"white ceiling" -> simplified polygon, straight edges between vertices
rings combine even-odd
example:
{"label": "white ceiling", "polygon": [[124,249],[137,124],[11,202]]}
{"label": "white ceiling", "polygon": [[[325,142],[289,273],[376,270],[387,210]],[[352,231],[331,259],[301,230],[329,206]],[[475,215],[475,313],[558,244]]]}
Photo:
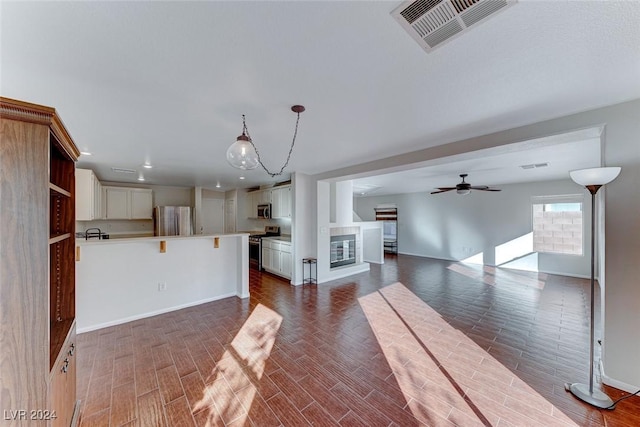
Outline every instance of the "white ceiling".
{"label": "white ceiling", "polygon": [[403,170],[377,174],[373,176],[353,180],[354,194],[357,197],[432,191],[439,187],[452,187],[461,182],[460,174],[467,173],[466,182],[475,185],[486,185],[499,188],[501,185],[552,180],[569,179],[568,171],[578,169],[597,167],[601,165],[601,128],[592,128],[543,138],[442,158],[416,165],[413,169],[402,168]]}
{"label": "white ceiling", "polygon": [[[246,180],[225,162],[225,150],[241,132],[241,116],[246,113],[249,130],[269,169],[280,169],[288,151],[295,119],[290,105],[302,104],[308,109],[301,117],[299,135],[288,170],[314,174],[633,99],[640,98],[640,1],[586,1],[568,2],[523,0],[427,55],[389,14],[401,1],[227,2],[0,2],[0,94],[7,97],[53,106],[58,110],[80,150],[93,152],[92,157],[82,156],[78,166],[94,168],[102,181],[135,181],[136,176],[113,174],[111,167],[132,168],[144,173],[148,184],[213,187],[219,181],[224,189],[274,182],[260,169],[245,173]],[[515,168],[522,160],[508,156],[496,157],[480,164],[459,163],[412,174],[444,174],[440,180],[421,183],[430,187],[455,185],[459,173],[470,172],[469,181],[475,184],[501,184],[503,180],[471,171],[508,166]],[[147,172],[141,166],[146,160],[155,166]],[[560,152],[553,152],[554,162],[563,161]]]}

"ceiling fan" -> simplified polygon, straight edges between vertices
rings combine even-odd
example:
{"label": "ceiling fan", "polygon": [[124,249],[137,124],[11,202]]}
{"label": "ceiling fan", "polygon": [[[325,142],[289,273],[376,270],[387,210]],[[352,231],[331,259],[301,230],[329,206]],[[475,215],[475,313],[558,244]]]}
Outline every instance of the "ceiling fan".
{"label": "ceiling fan", "polygon": [[469,194],[471,190],[488,191],[501,191],[501,189],[493,188],[486,186],[473,186],[465,181],[465,179],[469,174],[461,174],[459,175],[462,179],[462,182],[458,184],[454,187],[439,187],[436,192],[435,190],[429,194],[436,194],[450,191],[455,190],[457,194],[464,195]]}

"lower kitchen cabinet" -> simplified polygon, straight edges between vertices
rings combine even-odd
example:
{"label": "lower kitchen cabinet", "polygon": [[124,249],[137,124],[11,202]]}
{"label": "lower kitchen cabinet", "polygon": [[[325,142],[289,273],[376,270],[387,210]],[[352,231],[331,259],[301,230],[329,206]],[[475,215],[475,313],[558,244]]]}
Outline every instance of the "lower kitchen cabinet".
{"label": "lower kitchen cabinet", "polygon": [[262,239],[262,266],[265,270],[277,275],[287,278],[291,278],[292,272],[292,261],[291,244],[287,242],[277,241],[266,239]]}

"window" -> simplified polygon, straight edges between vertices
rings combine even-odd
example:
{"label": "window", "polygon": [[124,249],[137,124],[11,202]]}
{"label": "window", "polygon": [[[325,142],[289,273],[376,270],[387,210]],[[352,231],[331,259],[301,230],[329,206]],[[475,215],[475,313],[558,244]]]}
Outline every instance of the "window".
{"label": "window", "polygon": [[536,197],[532,198],[533,220],[533,251],[543,253],[555,253],[575,255],[583,255],[583,204],[581,195],[568,195],[564,196],[554,196]]}

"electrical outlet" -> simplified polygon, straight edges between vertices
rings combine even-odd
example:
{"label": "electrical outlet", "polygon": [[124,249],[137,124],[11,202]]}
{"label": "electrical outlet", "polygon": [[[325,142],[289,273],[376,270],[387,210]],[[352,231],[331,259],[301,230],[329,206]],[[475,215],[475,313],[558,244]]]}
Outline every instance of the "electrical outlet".
{"label": "electrical outlet", "polygon": [[166,282],[159,282],[158,285],[158,291],[165,291],[167,287]]}

